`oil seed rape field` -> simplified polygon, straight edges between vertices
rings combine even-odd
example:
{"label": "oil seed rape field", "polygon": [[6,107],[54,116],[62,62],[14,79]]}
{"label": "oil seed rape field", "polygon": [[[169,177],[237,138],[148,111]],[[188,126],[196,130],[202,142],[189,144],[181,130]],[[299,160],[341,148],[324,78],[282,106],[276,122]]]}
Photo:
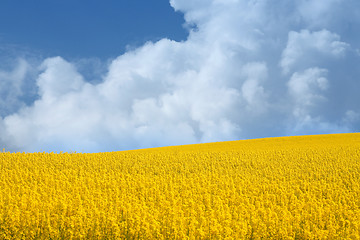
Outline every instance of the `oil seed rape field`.
{"label": "oil seed rape field", "polygon": [[236,141],[128,151],[90,154],[82,153],[0,153],[0,239],[360,239],[360,133],[290,137]]}

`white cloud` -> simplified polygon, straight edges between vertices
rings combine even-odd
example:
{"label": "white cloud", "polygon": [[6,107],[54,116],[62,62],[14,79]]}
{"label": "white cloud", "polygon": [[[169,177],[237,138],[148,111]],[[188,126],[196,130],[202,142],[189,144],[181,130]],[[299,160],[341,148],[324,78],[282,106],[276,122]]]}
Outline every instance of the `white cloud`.
{"label": "white cloud", "polygon": [[46,70],[41,74],[40,74],[37,80],[37,84],[39,88],[39,93],[42,98],[50,101],[59,97],[78,91],[82,88],[85,83],[81,75],[78,74],[73,65],[65,61],[59,57],[54,58],[46,59],[39,68],[42,70]]}
{"label": "white cloud", "polygon": [[322,26],[326,24],[333,19],[338,11],[338,8],[344,8],[343,3],[346,1],[342,0],[319,0],[315,1],[309,0],[304,0],[300,1],[297,1],[298,10],[300,14],[304,19],[310,26]]}
{"label": "white cloud", "polygon": [[23,103],[19,99],[23,94],[22,88],[24,84],[24,80],[28,71],[29,66],[25,60],[19,59],[17,62],[17,66],[11,71],[4,71],[0,70],[0,117],[13,112],[23,106]]}
{"label": "white cloud", "polygon": [[307,117],[309,113],[309,109],[315,105],[315,106],[327,99],[321,94],[327,89],[329,84],[326,76],[328,71],[324,69],[315,68],[311,68],[299,73],[297,72],[293,74],[287,85],[288,85],[289,93],[292,98],[293,98],[294,102],[293,114],[299,120]]}
{"label": "white cloud", "polygon": [[[192,143],[272,136],[341,132],[352,131],[360,126],[360,108],[357,104],[347,105],[359,101],[355,94],[344,95],[357,84],[359,56],[351,53],[359,49],[359,36],[352,31],[346,32],[338,27],[345,18],[339,18],[338,22],[328,17],[330,13],[339,16],[345,11],[339,7],[346,3],[337,0],[316,2],[304,0],[290,1],[240,0],[213,1],[195,0],[170,0],[175,10],[184,12],[188,26],[197,26],[190,29],[188,39],[182,42],[163,39],[155,43],[149,42],[139,48],[131,50],[111,61],[106,69],[94,60],[73,62],[59,57],[45,59],[39,67],[40,72],[32,81],[37,90],[38,98],[28,102],[22,99],[26,73],[34,64],[23,59],[13,70],[0,71],[0,98],[2,118],[0,118],[0,144],[12,151],[75,151],[96,152]],[[93,70],[98,79],[89,78],[89,74],[84,74],[86,64],[97,66],[102,70]],[[359,16],[351,12],[347,2],[346,8],[353,19],[353,24],[360,24]],[[5,105],[13,101],[12,111],[6,110]]]}
{"label": "white cloud", "polygon": [[264,111],[267,107],[267,103],[266,94],[263,86],[261,85],[263,81],[265,81],[267,77],[267,67],[265,63],[260,63],[254,62],[256,63],[250,63],[243,65],[242,72],[246,79],[241,88],[241,92],[243,97],[248,104],[247,108],[251,111]]}
{"label": "white cloud", "polygon": [[346,51],[349,47],[349,44],[340,41],[340,37],[336,34],[332,33],[327,30],[323,30],[315,32],[311,32],[306,29],[299,32],[291,31],[289,33],[287,46],[286,47],[282,54],[282,58],[280,64],[283,69],[283,73],[287,73],[295,68],[303,67],[304,68],[319,61],[319,58],[336,58],[343,57]]}

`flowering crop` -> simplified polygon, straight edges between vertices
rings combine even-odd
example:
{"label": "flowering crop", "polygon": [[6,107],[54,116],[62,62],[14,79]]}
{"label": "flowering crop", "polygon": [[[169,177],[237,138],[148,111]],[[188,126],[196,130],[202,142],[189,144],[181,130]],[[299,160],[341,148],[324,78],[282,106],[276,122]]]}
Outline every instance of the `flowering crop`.
{"label": "flowering crop", "polygon": [[0,239],[360,239],[360,133],[348,134],[305,136],[237,141],[104,153],[0,153]]}

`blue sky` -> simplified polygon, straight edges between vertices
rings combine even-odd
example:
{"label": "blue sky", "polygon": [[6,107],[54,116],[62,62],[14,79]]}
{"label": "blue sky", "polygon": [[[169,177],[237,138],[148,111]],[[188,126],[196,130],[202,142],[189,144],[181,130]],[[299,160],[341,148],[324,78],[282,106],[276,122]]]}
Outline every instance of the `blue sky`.
{"label": "blue sky", "polygon": [[360,2],[356,0],[280,0],[275,2],[268,0],[187,0],[154,1],[78,1],[2,1],[0,12],[0,145],[10,151],[58,151],[99,152],[207,142],[293,135],[356,132],[360,129],[360,67]]}
{"label": "blue sky", "polygon": [[162,38],[167,37],[178,41],[186,39],[187,33],[183,26],[184,21],[182,13],[174,11],[167,0],[155,1],[145,1],[141,0],[123,1],[110,0],[100,1],[93,0],[83,1],[57,0],[53,1],[39,0],[34,2],[30,1],[19,1],[5,0],[1,2],[0,15],[0,42],[3,44],[16,45],[20,48],[25,48],[40,52],[45,56],[60,55],[67,58],[83,58],[96,57],[104,60],[116,57],[126,51],[126,46],[137,47],[148,41],[156,41]]}

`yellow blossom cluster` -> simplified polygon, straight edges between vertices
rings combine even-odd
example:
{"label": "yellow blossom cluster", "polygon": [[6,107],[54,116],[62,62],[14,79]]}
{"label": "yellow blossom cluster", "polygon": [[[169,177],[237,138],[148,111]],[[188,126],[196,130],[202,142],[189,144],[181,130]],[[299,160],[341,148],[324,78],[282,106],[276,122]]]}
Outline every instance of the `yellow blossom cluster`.
{"label": "yellow blossom cluster", "polygon": [[360,133],[274,138],[215,143],[104,153],[0,153],[0,239],[360,239]]}

